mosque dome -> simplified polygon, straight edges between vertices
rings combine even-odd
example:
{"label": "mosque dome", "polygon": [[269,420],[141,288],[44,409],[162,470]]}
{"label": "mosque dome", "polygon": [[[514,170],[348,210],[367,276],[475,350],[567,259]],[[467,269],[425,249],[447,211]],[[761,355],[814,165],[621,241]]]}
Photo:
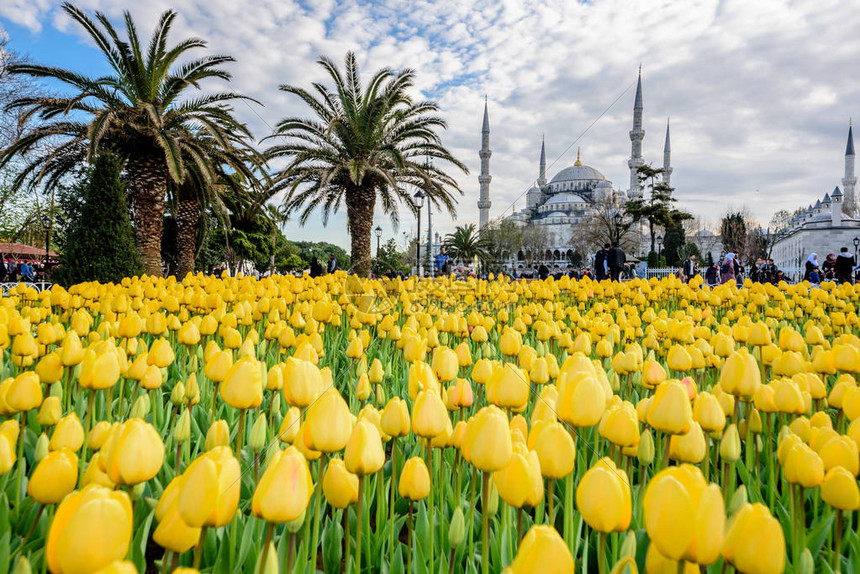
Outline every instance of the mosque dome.
{"label": "mosque dome", "polygon": [[557,174],[552,178],[551,183],[558,183],[572,181],[601,181],[605,179],[604,175],[596,169],[590,166],[584,165],[575,165],[564,169]]}
{"label": "mosque dome", "polygon": [[571,203],[585,203],[585,201],[580,195],[573,193],[564,192],[553,195],[544,204],[544,206],[548,206]]}

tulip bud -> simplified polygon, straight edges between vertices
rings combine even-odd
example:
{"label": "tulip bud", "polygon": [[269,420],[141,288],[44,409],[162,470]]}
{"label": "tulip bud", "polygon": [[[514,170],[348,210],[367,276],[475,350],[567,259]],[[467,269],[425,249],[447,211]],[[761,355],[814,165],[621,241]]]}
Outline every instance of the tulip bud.
{"label": "tulip bud", "polygon": [[650,429],[648,429],[641,434],[637,455],[640,464],[644,465],[648,465],[652,463],[655,455],[655,447],[652,435]]}
{"label": "tulip bud", "polygon": [[260,413],[258,416],[251,429],[251,434],[248,443],[248,445],[252,452],[256,454],[262,451],[265,446],[267,435],[267,422],[265,413]]}
{"label": "tulip bud", "polygon": [[745,485],[740,485],[730,500],[728,511],[729,516],[733,515],[748,502],[748,497]]}
{"label": "tulip bud", "polygon": [[171,393],[170,398],[170,402],[175,406],[179,406],[183,405],[187,401],[185,385],[180,381],[174,387]]}
{"label": "tulip bud", "polygon": [[629,530],[625,537],[620,549],[620,554],[619,558],[622,559],[626,557],[631,557],[635,559],[637,551],[637,544],[635,532]]}
{"label": "tulip bud", "polygon": [[205,440],[205,449],[209,451],[222,446],[229,446],[230,442],[230,432],[226,421],[222,420],[218,420],[211,424],[207,432]]}
{"label": "tulip bud", "polygon": [[132,501],[138,501],[142,496],[146,487],[146,482],[141,482],[134,485],[131,490],[130,497]]}
{"label": "tulip bud", "polygon": [[490,481],[489,498],[489,502],[487,512],[490,519],[494,517],[498,509],[499,503],[499,495],[498,491],[495,486],[494,481]]}
{"label": "tulip bud", "polygon": [[61,401],[63,397],[63,389],[62,385],[55,384],[50,386],[50,394],[49,392],[50,397],[55,397]]}
{"label": "tulip bud", "polygon": [[387,400],[385,390],[381,384],[376,384],[374,391],[374,402],[377,407],[381,409],[385,406]]}
{"label": "tulip bud", "polygon": [[305,509],[299,517],[291,521],[285,522],[286,530],[292,534],[296,533],[301,529],[304,524],[306,513]]}
{"label": "tulip bud", "polygon": [[736,462],[741,457],[741,445],[740,438],[736,424],[730,424],[727,428],[720,443],[720,457],[727,462]]}
{"label": "tulip bud", "polygon": [[148,394],[145,394],[138,397],[133,404],[130,414],[130,418],[138,418],[143,419],[150,413],[150,403]]}
{"label": "tulip bud", "polygon": [[43,401],[37,419],[40,425],[44,427],[54,426],[62,417],[62,408],[60,399],[50,396]]}
{"label": "tulip bud", "polygon": [[275,394],[272,399],[270,406],[270,414],[273,416],[278,413],[280,413],[280,404],[281,394]]}
{"label": "tulip bud", "polygon": [[[263,549],[258,557],[256,565],[254,570],[254,574],[278,574],[279,568],[277,553],[275,549],[274,543],[270,541],[267,549]],[[266,557],[265,563],[262,562],[264,553]]]}
{"label": "tulip bud", "polygon": [[799,564],[795,572],[797,574],[813,574],[814,570],[814,561],[811,553],[808,548],[804,548],[799,560]]}
{"label": "tulip bud", "polygon": [[35,459],[36,463],[40,462],[43,459],[48,455],[49,449],[49,441],[48,436],[44,433],[42,433],[37,440],[35,448]]}
{"label": "tulip bud", "polygon": [[465,521],[463,512],[461,506],[458,505],[453,514],[449,525],[448,536],[448,540],[449,546],[452,550],[458,548],[463,543],[465,536]]}
{"label": "tulip bud", "polygon": [[26,556],[22,555],[17,561],[13,570],[12,569],[12,574],[31,574],[32,572],[31,566]]}
{"label": "tulip bud", "polygon": [[174,429],[174,439],[176,443],[182,443],[190,438],[190,412],[186,407],[183,411]]}

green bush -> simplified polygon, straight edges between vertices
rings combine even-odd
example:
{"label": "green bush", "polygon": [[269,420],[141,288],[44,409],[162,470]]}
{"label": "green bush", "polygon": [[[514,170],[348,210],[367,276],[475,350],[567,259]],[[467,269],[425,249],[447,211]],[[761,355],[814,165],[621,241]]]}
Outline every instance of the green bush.
{"label": "green bush", "polygon": [[86,281],[119,282],[124,278],[142,274],[143,268],[136,248],[129,218],[124,185],[120,178],[121,164],[117,157],[108,153],[102,153],[96,159],[93,166],[88,170],[78,217],[69,224],[63,239],[64,251],[60,259],[60,265],[53,277],[54,281],[66,286]]}

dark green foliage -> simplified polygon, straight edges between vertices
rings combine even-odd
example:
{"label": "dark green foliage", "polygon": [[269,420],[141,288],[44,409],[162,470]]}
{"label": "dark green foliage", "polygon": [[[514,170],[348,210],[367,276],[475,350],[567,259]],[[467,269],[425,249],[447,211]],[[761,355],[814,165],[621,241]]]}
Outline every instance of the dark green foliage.
{"label": "dark green foliage", "polygon": [[60,261],[60,266],[54,275],[54,280],[64,286],[87,281],[118,282],[124,278],[142,274],[143,268],[134,241],[132,228],[129,219],[124,186],[120,179],[121,164],[118,158],[108,153],[100,153],[88,173],[79,214],[68,226],[63,242],[65,249]]}
{"label": "dark green foliage", "polygon": [[672,267],[680,265],[683,256],[682,251],[685,241],[684,229],[680,226],[667,228],[664,240],[664,248],[663,253],[668,265]]}
{"label": "dark green foliage", "polygon": [[395,238],[391,238],[380,246],[378,256],[374,259],[372,268],[374,272],[379,275],[384,275],[390,272],[401,272],[408,273],[411,267],[402,264],[404,254],[397,249]]}
{"label": "dark green foliage", "polygon": [[325,268],[331,254],[334,254],[338,265],[338,269],[347,270],[351,268],[351,261],[350,257],[343,248],[333,244],[325,242],[317,242],[296,241],[291,242],[298,250],[298,256],[309,265],[313,257],[318,257]]}
{"label": "dark green foliage", "polygon": [[724,251],[727,253],[744,253],[747,240],[747,232],[746,219],[741,212],[727,214],[721,221],[721,227],[720,231],[722,239]]}
{"label": "dark green foliage", "polygon": [[699,262],[700,267],[703,263],[703,258],[701,253],[697,245],[689,242],[684,245],[682,252],[682,259],[687,259],[691,255],[695,255],[698,262]]}

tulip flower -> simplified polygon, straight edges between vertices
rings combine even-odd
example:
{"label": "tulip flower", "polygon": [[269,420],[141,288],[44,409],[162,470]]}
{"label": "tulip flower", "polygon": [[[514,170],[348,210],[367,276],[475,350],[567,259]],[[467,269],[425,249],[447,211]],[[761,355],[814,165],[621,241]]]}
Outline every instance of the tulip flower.
{"label": "tulip flower", "polygon": [[49,569],[55,574],[72,574],[96,571],[126,557],[132,537],[132,508],[128,495],[120,491],[111,491],[101,486],[91,485],[66,497],[58,506],[48,534],[45,553]]}
{"label": "tulip flower", "polygon": [[358,501],[358,476],[348,471],[342,459],[336,458],[332,458],[328,463],[323,480],[323,492],[328,503],[335,508],[344,509]]}
{"label": "tulip flower", "polygon": [[[631,492],[626,472],[616,466],[610,458],[604,457],[596,462],[582,477],[576,491],[576,499],[577,507],[588,525],[602,534],[625,531],[629,526],[632,516]],[[605,571],[605,563],[602,571]]]}
{"label": "tulip flower", "polygon": [[153,533],[153,540],[165,549],[178,553],[185,553],[199,543],[201,528],[190,526],[183,521],[179,511],[179,500],[183,476],[176,476],[164,490],[154,510],[154,516],[158,522],[158,526]]}
{"label": "tulip flower", "polygon": [[643,502],[646,529],[651,541],[663,556],[676,561],[684,560],[702,565],[709,565],[718,560],[722,546],[725,519],[723,498],[719,488],[713,484],[707,485],[699,468],[683,463],[681,466],[666,468],[653,477],[648,484]]}
{"label": "tulip flower", "polygon": [[424,390],[419,392],[414,402],[411,420],[413,432],[418,436],[427,439],[435,437],[443,433],[450,420],[447,413],[445,406],[438,394],[431,390]]}
{"label": "tulip flower", "polygon": [[72,413],[65,416],[58,421],[52,433],[49,446],[50,450],[59,450],[64,448],[68,448],[73,452],[77,452],[83,444],[85,436],[84,430],[76,413]]}
{"label": "tulip flower", "polygon": [[493,473],[493,480],[501,498],[510,506],[520,509],[525,505],[534,507],[543,499],[543,484],[540,467],[540,463],[536,452],[527,450],[525,445],[518,444],[514,447],[510,462],[503,468]]}
{"label": "tulip flower", "polygon": [[347,445],[352,431],[352,422],[349,415],[349,408],[342,396],[334,388],[330,388],[308,409],[306,419],[306,428],[310,441],[309,447],[315,450],[328,453],[340,451]]}
{"label": "tulip flower", "polygon": [[[179,496],[179,515],[186,524],[193,527],[208,527],[217,528],[228,524],[235,514],[239,499],[240,481],[239,464],[228,447],[217,447],[196,458],[183,473]],[[201,540],[206,533],[201,531]]]}
{"label": "tulip flower", "polygon": [[603,389],[597,377],[586,372],[569,375],[563,367],[558,380],[559,396],[556,402],[558,415],[561,420],[577,427],[586,427],[596,425],[600,420],[606,407],[606,401]]}
{"label": "tulip flower", "polygon": [[782,529],[777,519],[773,517],[763,504],[746,504],[733,516],[725,536],[725,543],[722,550],[722,555],[725,561],[731,564],[740,572],[753,572],[759,574],[781,574],[785,567],[785,541]]}
{"label": "tulip flower", "polygon": [[411,457],[405,462],[401,472],[398,487],[398,492],[400,496],[411,501],[419,501],[424,499],[428,496],[431,486],[431,481],[427,467],[423,459],[419,457]]}
{"label": "tulip flower", "polygon": [[153,426],[140,419],[132,419],[116,426],[111,431],[100,451],[101,453],[100,461],[102,469],[114,484],[123,485],[135,485],[149,480],[155,476],[161,468],[164,458],[164,445],[158,433]]}
{"label": "tulip flower", "polygon": [[303,515],[314,492],[313,481],[305,459],[295,447],[290,447],[286,450],[277,452],[270,460],[255,490],[252,502],[252,511],[254,515],[270,523],[280,523],[292,521]]}
{"label": "tulip flower", "polygon": [[564,541],[555,529],[550,526],[535,525],[528,531],[519,547],[516,557],[509,567],[512,574],[568,574],[574,571],[574,562],[570,551]]}

